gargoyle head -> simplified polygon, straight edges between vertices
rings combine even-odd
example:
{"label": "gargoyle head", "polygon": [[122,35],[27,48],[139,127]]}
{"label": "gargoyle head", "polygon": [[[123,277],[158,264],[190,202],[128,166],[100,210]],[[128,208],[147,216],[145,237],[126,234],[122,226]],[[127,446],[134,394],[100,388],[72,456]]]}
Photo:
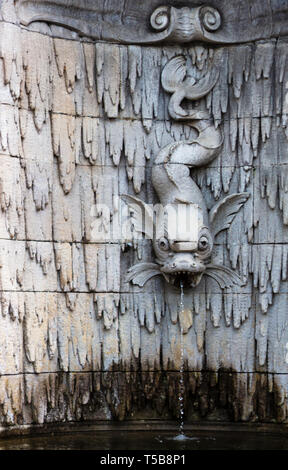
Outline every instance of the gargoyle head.
{"label": "gargoyle head", "polygon": [[194,287],[199,284],[206,269],[206,264],[211,254],[213,246],[213,238],[209,229],[203,218],[203,213],[200,207],[195,204],[183,204],[172,204],[156,214],[156,237],[154,234],[153,246],[157,264],[159,265],[160,272],[168,283],[180,288],[181,284],[187,287]]}
{"label": "gargoyle head", "polygon": [[187,288],[197,287],[205,274],[211,277],[223,288],[230,287],[234,284],[241,284],[241,280],[237,274],[229,268],[221,265],[209,264],[215,238],[220,232],[229,228],[236,214],[249,197],[249,193],[237,193],[223,199],[212,208],[209,213],[209,221],[199,206],[195,204],[172,204],[164,208],[157,205],[154,209],[135,197],[126,195],[123,197],[130,207],[135,231],[144,233],[146,237],[152,239],[156,263],[139,263],[129,269],[127,280],[142,287],[148,280],[157,275],[162,275],[168,283],[178,288],[182,285]]}

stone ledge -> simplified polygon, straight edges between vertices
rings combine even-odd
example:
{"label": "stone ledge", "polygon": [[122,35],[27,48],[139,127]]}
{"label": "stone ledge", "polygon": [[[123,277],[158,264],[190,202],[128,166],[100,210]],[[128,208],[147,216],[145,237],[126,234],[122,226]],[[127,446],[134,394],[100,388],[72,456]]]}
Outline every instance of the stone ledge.
{"label": "stone ledge", "polygon": [[[35,424],[31,425],[19,425],[12,428],[7,428],[0,425],[0,445],[4,443],[3,438],[17,436],[29,436],[29,437],[42,435],[42,436],[54,434],[71,434],[79,432],[108,431],[112,432],[129,431],[179,431],[179,425],[177,421],[156,419],[131,420],[120,422],[113,422],[106,420],[93,421],[84,423],[78,422],[39,425]],[[269,432],[287,435],[288,428],[288,424],[264,423],[231,423],[230,421],[216,422],[212,422],[191,423],[185,424],[185,431],[230,432],[266,433]]]}

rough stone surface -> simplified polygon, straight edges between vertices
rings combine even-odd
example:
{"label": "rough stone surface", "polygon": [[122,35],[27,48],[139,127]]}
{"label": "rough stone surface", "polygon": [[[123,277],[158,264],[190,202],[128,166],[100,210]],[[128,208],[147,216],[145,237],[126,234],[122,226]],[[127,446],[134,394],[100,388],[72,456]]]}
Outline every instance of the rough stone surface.
{"label": "rough stone surface", "polygon": [[[184,373],[186,418],[190,420],[220,419],[288,422],[288,330],[287,313],[288,291],[288,172],[288,82],[287,43],[288,5],[286,1],[253,2],[252,16],[272,25],[265,37],[247,36],[247,42],[241,43],[242,20],[235,24],[237,1],[210,1],[210,5],[232,18],[229,26],[214,34],[235,33],[236,38],[227,45],[205,42],[144,44],[105,42],[80,36],[60,26],[37,22],[24,27],[20,22],[18,4],[32,8],[35,2],[1,1],[0,42],[0,289],[0,426],[79,420],[178,416],[180,411],[176,397],[180,390],[179,371],[181,366],[180,331],[184,332]],[[206,166],[193,169],[192,176],[204,199],[208,210],[227,196],[247,192],[249,196],[227,230],[218,235],[214,245],[213,261],[238,272],[244,285],[222,290],[213,280],[204,279],[184,297],[184,310],[180,310],[180,295],[170,290],[161,278],[155,277],[141,287],[128,282],[125,276],[130,267],[138,262],[154,263],[155,257],[150,240],[137,239],[123,244],[118,234],[120,195],[128,194],[150,204],[160,202],[151,178],[153,164],[161,149],[173,142],[195,138],[194,130],[184,121],[172,120],[169,111],[170,94],[161,85],[161,74],[166,64],[179,54],[189,62],[189,71],[196,80],[201,80],[216,60],[219,73],[217,84],[195,104],[207,112],[224,137],[220,153]],[[143,11],[148,18],[159,3],[151,1],[135,14],[139,21]],[[241,18],[245,18],[247,2],[242,2]],[[105,238],[95,238],[101,225]],[[103,3],[86,1],[88,6]],[[129,10],[133,2],[124,2]]]}

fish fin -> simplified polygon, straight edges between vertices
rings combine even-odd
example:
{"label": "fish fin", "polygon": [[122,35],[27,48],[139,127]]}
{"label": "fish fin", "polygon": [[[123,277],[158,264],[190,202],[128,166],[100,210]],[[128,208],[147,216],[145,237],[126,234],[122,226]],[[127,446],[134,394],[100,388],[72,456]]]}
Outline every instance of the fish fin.
{"label": "fish fin", "polygon": [[217,69],[213,69],[211,73],[208,73],[197,82],[197,83],[190,86],[190,94],[189,99],[192,100],[197,100],[204,97],[205,96],[213,89],[219,78],[219,70]]}
{"label": "fish fin", "polygon": [[237,193],[226,197],[215,205],[209,212],[210,225],[212,233],[214,237],[220,232],[229,228],[234,218],[243,205],[247,200],[250,196],[250,194],[246,192],[247,193]]}
{"label": "fish fin", "polygon": [[131,282],[136,285],[143,287],[145,283],[153,277],[162,274],[160,270],[158,265],[153,263],[148,263],[142,262],[144,263],[139,263],[129,268],[128,273],[126,278],[127,282]]}
{"label": "fish fin", "polygon": [[221,265],[211,264],[206,266],[206,270],[204,274],[214,279],[219,285],[222,289],[229,288],[235,286],[242,286],[243,282],[238,274],[234,271],[227,267]]}
{"label": "fish fin", "polygon": [[180,84],[182,84],[186,76],[187,70],[186,60],[185,60],[184,56],[176,56],[167,63],[164,68],[162,72],[161,81],[162,81],[162,85],[165,90],[166,91],[171,93],[176,91]]}

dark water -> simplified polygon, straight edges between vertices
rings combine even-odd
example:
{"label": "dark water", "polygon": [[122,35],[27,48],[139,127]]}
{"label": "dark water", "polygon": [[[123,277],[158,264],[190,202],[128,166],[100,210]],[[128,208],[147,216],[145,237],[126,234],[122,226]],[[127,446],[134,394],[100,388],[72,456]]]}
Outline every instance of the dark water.
{"label": "dark water", "polygon": [[90,431],[43,435],[35,437],[24,437],[0,439],[0,450],[118,450],[288,450],[288,433],[278,433],[262,432],[219,431],[213,432],[203,431],[187,432],[186,434],[189,439],[174,439],[178,434],[174,432],[152,431],[120,431]]}

